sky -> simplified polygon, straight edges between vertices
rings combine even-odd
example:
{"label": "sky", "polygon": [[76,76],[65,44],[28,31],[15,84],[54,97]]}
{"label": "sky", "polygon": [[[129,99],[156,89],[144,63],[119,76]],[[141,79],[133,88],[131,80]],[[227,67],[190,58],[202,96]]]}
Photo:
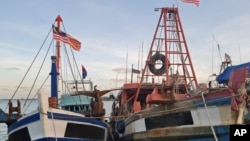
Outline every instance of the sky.
{"label": "sky", "polygon": [[[57,16],[60,15],[63,20],[63,24],[68,33],[78,39],[82,44],[81,50],[75,53],[78,63],[84,65],[88,73],[86,79],[91,80],[97,85],[99,90],[121,87],[126,79],[125,69],[127,64],[129,67],[138,65],[138,60],[139,48],[143,45],[144,51],[150,46],[160,14],[160,12],[154,11],[155,8],[168,7],[178,7],[182,25],[196,75],[199,83],[206,83],[209,76],[214,73],[219,74],[220,65],[225,53],[229,54],[232,60],[232,64],[235,65],[249,61],[250,43],[250,1],[244,0],[200,0],[200,4],[198,8],[193,4],[184,3],[179,0],[75,0],[66,1],[54,0],[28,0],[22,1],[16,0],[8,1],[0,0],[0,60],[0,98],[11,98],[21,81],[38,50],[42,44]],[[15,98],[20,98],[25,97],[23,91]],[[28,86],[22,86],[22,90],[25,91]],[[129,79],[131,74],[127,74],[127,79]],[[145,51],[143,57],[147,55]]]}

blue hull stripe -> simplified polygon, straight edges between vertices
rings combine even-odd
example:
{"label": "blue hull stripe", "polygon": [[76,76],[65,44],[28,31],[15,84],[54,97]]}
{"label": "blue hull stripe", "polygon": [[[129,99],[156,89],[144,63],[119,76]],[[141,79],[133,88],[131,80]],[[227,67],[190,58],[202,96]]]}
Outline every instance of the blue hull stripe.
{"label": "blue hull stripe", "polygon": [[[107,126],[107,124],[100,120],[99,120],[92,118],[82,117],[70,115],[58,113],[53,113],[53,119],[61,120],[72,121],[82,122],[86,122],[97,125],[101,126],[106,128]],[[50,112],[46,113],[48,114],[48,118],[51,119],[52,119],[52,113]]]}
{"label": "blue hull stripe", "polygon": [[45,138],[34,140],[35,141],[80,141],[78,140],[83,141],[94,141],[96,140],[84,139],[76,139],[70,138],[72,139],[68,138],[56,138],[48,137],[50,138]]}
{"label": "blue hull stripe", "polygon": [[[231,103],[231,98],[219,97],[215,98],[205,98],[206,102],[206,105],[209,106],[215,106],[230,105]],[[194,103],[199,107],[204,107],[203,100],[195,100]],[[219,99],[221,100],[218,100]]]}
{"label": "blue hull stripe", "polygon": [[40,112],[36,113],[30,116],[26,116],[28,117],[24,116],[26,117],[22,119],[21,120],[14,123],[8,128],[8,133],[15,129],[28,124],[36,121],[40,120],[40,113],[38,113]]}
{"label": "blue hull stripe", "polygon": [[[86,118],[75,116],[73,116],[65,114],[53,113],[53,117],[54,119],[70,121],[85,122],[86,122],[101,126],[106,128],[107,126],[104,122],[91,118]],[[24,116],[26,117],[12,124],[8,129],[8,133],[9,133],[16,129],[17,128],[18,128],[22,126],[27,125],[33,122],[40,120],[40,113],[38,112],[30,116]],[[52,119],[51,112],[48,112],[48,118],[51,119]]]}

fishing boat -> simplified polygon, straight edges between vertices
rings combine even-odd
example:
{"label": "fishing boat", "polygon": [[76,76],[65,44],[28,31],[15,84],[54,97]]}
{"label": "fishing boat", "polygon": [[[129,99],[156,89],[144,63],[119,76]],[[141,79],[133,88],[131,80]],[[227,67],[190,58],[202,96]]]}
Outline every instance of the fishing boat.
{"label": "fishing boat", "polygon": [[[83,89],[83,85],[88,82],[84,80],[84,76],[79,73],[73,73],[81,71],[75,71],[71,73],[73,78],[71,82],[72,85],[68,85],[67,78],[64,77],[61,64],[61,53],[60,49],[62,46],[67,53],[65,57],[70,59],[66,61],[71,68],[71,70],[80,70],[78,69],[72,69],[73,65],[77,66],[74,55],[74,51],[79,51],[82,43],[72,36],[64,32],[60,28],[62,21],[61,16],[57,16],[56,21],[57,25],[53,25],[50,32],[53,31],[53,41],[56,42],[54,51],[51,57],[51,71],[47,71],[51,78],[50,87],[51,94],[44,93],[39,89],[37,98],[39,103],[37,109],[27,114],[21,114],[20,102],[17,107],[13,107],[11,100],[9,104],[9,117],[7,122],[8,124],[8,141],[39,141],[46,140],[55,141],[53,140],[62,141],[85,141],[89,140],[106,141],[108,138],[108,125],[99,114],[94,115],[92,114],[85,115],[83,111],[88,110],[93,111],[95,107],[91,108],[91,97],[87,96],[78,96],[75,97],[72,95],[80,93],[85,94],[85,91],[80,89],[80,84]],[[80,105],[72,105],[72,100],[73,96],[75,101],[80,97],[82,102]],[[59,92],[66,93],[67,91],[69,95],[64,95],[60,98]],[[70,56],[67,50],[71,50],[72,56]],[[61,105],[58,104],[58,99],[61,98]],[[11,118],[14,113],[16,118]],[[86,72],[81,73],[86,76]],[[44,58],[47,58],[47,52]],[[71,45],[67,49],[67,45]],[[41,68],[44,67],[42,63]],[[50,44],[51,47],[54,44]],[[97,91],[91,91],[92,93]],[[102,113],[103,116],[106,113]],[[47,80],[48,77],[44,79]]]}
{"label": "fishing boat", "polygon": [[156,8],[155,11],[160,11],[160,16],[157,25],[144,67],[140,76],[140,81],[136,83],[125,83],[122,89],[118,95],[112,106],[112,111],[110,121],[111,126],[113,130],[119,137],[121,141],[144,140],[162,140],[166,141],[181,140],[195,141],[200,140],[213,140],[228,141],[230,137],[230,125],[241,124],[245,124],[244,119],[247,108],[247,96],[245,82],[248,77],[249,67],[242,67],[231,72],[227,86],[218,88],[213,88],[207,87],[207,83],[198,83],[186,40],[179,15],[178,8],[172,7],[165,7],[161,8]]}

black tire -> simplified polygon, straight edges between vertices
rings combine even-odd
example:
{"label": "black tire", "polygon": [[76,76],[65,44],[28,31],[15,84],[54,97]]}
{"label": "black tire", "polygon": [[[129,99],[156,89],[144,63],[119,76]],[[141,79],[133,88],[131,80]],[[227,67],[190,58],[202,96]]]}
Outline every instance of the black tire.
{"label": "black tire", "polygon": [[[157,53],[152,56],[151,57],[149,65],[149,68],[150,72],[156,75],[161,75],[165,73],[166,69],[165,60],[165,56],[163,54]],[[162,62],[162,66],[161,67],[157,69],[156,66],[155,62],[159,60]]]}

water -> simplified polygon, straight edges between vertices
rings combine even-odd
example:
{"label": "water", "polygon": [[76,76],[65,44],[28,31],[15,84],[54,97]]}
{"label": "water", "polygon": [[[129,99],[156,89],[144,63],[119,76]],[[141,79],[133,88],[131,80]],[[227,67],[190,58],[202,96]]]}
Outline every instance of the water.
{"label": "water", "polygon": [[7,128],[6,124],[0,123],[0,141],[4,141],[7,140]]}
{"label": "water", "polygon": [[[21,104],[22,105],[20,106],[25,108],[22,108],[22,112],[24,113],[28,113],[36,109],[38,106],[37,100],[28,100],[25,105],[27,106],[24,107],[23,104],[24,106],[25,100],[20,100]],[[8,139],[7,132],[7,125],[4,123],[0,123],[0,141],[6,141]],[[111,112],[111,109],[112,101],[104,101],[104,108],[106,109],[106,113],[105,117],[109,117]],[[6,108],[8,104],[8,100],[0,99],[0,108],[6,112],[8,111],[8,107],[6,110]],[[13,105],[14,106],[18,105],[17,104],[16,100],[12,101]]]}

